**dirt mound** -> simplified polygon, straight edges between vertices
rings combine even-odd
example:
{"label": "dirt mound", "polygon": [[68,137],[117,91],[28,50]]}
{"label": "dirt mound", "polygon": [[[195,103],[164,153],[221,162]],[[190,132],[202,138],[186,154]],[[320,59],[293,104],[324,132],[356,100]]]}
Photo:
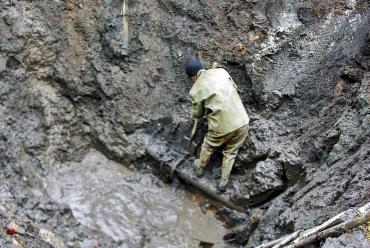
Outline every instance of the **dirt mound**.
{"label": "dirt mound", "polygon": [[[167,0],[149,1],[30,1],[1,1],[0,24],[0,166],[1,189],[13,199],[11,205],[26,214],[37,224],[45,225],[68,241],[76,237],[63,232],[76,224],[76,220],[62,207],[50,202],[43,189],[43,180],[51,169],[75,161],[80,161],[92,147],[113,160],[138,169],[146,169],[143,163],[148,157],[144,148],[154,139],[168,145],[169,139],[174,148],[180,149],[180,139],[192,128],[189,93],[191,83],[184,75],[183,61],[192,56],[199,56],[208,66],[215,62],[229,71],[238,86],[238,90],[251,117],[250,135],[243,147],[231,176],[232,199],[240,204],[253,205],[248,218],[231,232],[234,242],[252,245],[301,229],[309,228],[350,207],[357,206],[369,200],[370,176],[369,141],[370,119],[369,109],[370,67],[369,5],[367,1],[295,1],[291,0],[273,1],[194,1]],[[322,247],[339,247],[344,243],[361,242],[361,231],[336,239],[328,239]],[[212,171],[216,177],[219,161],[216,154]],[[11,216],[0,211],[2,223]],[[113,241],[103,237],[109,245]],[[11,203],[1,202],[0,207]]]}

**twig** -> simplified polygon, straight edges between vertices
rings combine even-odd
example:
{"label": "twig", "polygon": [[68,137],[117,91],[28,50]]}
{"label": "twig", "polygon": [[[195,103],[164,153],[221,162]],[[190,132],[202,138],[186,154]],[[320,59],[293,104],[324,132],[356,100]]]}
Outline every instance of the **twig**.
{"label": "twig", "polygon": [[294,248],[305,247],[315,242],[315,241],[324,239],[330,236],[341,234],[358,227],[370,221],[370,212],[368,212],[368,213],[354,219],[355,220],[350,220],[340,224],[332,227],[316,234],[306,238],[297,243],[293,245],[288,246],[287,248]]}
{"label": "twig", "polygon": [[120,13],[122,17],[122,28],[123,33],[122,42],[123,40],[122,49],[122,53],[123,55],[127,55],[128,51],[129,35],[129,29],[127,17],[126,12],[127,12],[126,5],[126,0],[122,0],[121,10]]}
{"label": "twig", "polygon": [[364,206],[357,209],[356,212],[358,215],[362,215],[368,212],[370,212],[370,202],[364,205]]}
{"label": "twig", "polygon": [[[269,242],[256,247],[257,248],[261,248],[280,247],[283,245],[287,244],[293,240],[292,244],[287,247],[289,248],[294,248],[299,244],[305,240],[318,235],[317,233],[326,232],[322,230],[328,230],[334,225],[338,226],[348,222],[343,222],[342,217],[348,214],[350,214],[353,209],[349,209],[343,212],[342,212],[320,225],[307,230],[303,232],[299,231],[281,238]],[[356,212],[358,216],[364,216],[370,212],[370,203],[368,203],[363,206],[357,209]]]}
{"label": "twig", "polygon": [[274,246],[272,247],[275,248],[279,248],[283,246],[293,240],[297,238],[301,232],[302,231],[297,231],[287,237],[283,240]]}
{"label": "twig", "polygon": [[121,11],[120,12],[121,16],[125,16],[126,14],[126,1],[124,0],[122,0],[121,7]]}
{"label": "twig", "polygon": [[307,230],[302,233],[303,234],[299,236],[299,238],[293,241],[293,244],[295,244],[308,237],[314,234],[326,229],[331,226],[343,216],[348,212],[348,210],[343,212],[328,220],[322,224],[313,228]]}
{"label": "twig", "polygon": [[168,5],[165,1],[161,0],[159,0],[159,1],[162,5],[166,7],[166,8],[169,12],[172,16],[174,13],[172,12],[174,12]]}
{"label": "twig", "polygon": [[[284,242],[288,240],[289,243],[294,237],[294,239],[297,238],[297,237],[301,231],[298,231],[283,237],[276,240],[271,241],[267,243],[258,246],[255,248],[265,248],[276,247],[278,245],[283,245],[283,241]],[[284,243],[285,244],[288,242]]]}

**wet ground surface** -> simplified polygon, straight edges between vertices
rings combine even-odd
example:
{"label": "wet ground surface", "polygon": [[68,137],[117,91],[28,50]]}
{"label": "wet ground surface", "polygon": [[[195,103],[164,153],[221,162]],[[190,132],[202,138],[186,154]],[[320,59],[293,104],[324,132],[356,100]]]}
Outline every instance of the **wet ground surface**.
{"label": "wet ground surface", "polygon": [[211,211],[203,213],[201,209],[193,200],[191,194],[170,185],[165,184],[157,178],[149,174],[133,173],[121,165],[104,157],[101,153],[91,150],[80,163],[76,163],[56,167],[54,172],[49,175],[47,179],[48,192],[52,199],[61,204],[67,204],[72,210],[74,216],[81,224],[109,236],[114,240],[132,247],[199,247],[200,241],[216,244],[212,247],[225,247],[222,238],[226,231],[222,224],[215,217],[215,213]]}
{"label": "wet ground surface", "polygon": [[[172,141],[169,148],[180,148],[180,139],[192,129],[191,100],[188,96],[191,84],[184,74],[183,63],[190,57],[201,57],[207,66],[215,62],[229,71],[238,86],[238,91],[251,118],[249,136],[239,153],[231,178],[231,184],[227,191],[238,204],[246,206],[253,202],[249,215],[241,220],[229,236],[232,241],[244,246],[253,246],[323,222],[347,209],[370,201],[370,137],[370,63],[369,2],[364,0],[300,1],[227,1],[223,0],[191,1],[172,0],[150,1],[6,1],[0,2],[0,227],[4,228],[14,220],[21,225],[29,220],[35,236],[26,247],[41,247],[38,228],[45,228],[60,236],[68,247],[80,247],[79,237],[92,235],[87,226],[97,230],[101,247],[131,247],[184,246],[196,239],[197,229],[212,230],[210,226],[203,227],[200,219],[204,217],[186,193],[165,185],[154,176],[126,174],[103,158],[98,166],[99,157],[87,156],[82,164],[70,161],[80,161],[91,147],[101,151],[104,155],[128,166],[151,160],[146,151],[147,134],[155,140]],[[350,244],[361,243],[364,238],[354,232],[339,239],[328,239],[324,247],[346,247]],[[217,171],[207,167],[206,176],[201,181],[213,186],[217,178]],[[0,247],[10,244],[11,240],[3,231],[0,235]],[[56,204],[43,192],[47,187]],[[197,140],[207,131],[203,128]],[[48,184],[41,185],[46,176]],[[127,4],[122,12],[122,2]]]}

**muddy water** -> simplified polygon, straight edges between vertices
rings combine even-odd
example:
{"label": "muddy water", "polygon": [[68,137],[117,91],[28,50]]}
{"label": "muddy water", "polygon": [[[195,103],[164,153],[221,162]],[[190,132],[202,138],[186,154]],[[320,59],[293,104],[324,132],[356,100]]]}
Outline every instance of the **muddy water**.
{"label": "muddy water", "polygon": [[219,221],[209,214],[204,214],[192,200],[190,194],[181,190],[177,190],[168,185],[164,184],[152,175],[146,174],[133,173],[116,162],[109,160],[97,151],[91,150],[86,156],[81,163],[59,166],[47,179],[48,192],[52,199],[60,203],[68,204],[77,220],[84,225],[106,234],[116,241],[122,240],[133,247],[199,247],[199,240],[214,243],[214,247],[226,247],[221,240],[225,230]]}

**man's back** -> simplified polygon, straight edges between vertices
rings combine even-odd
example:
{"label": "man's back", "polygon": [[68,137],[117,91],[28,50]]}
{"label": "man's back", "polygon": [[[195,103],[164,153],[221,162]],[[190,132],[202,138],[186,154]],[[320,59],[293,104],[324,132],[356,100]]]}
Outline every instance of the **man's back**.
{"label": "man's back", "polygon": [[189,93],[193,99],[193,103],[202,103],[207,112],[209,130],[218,133],[229,133],[249,123],[249,119],[241,100],[236,90],[236,87],[231,77],[227,71],[221,68],[216,69],[201,70],[198,75],[197,79]]}

